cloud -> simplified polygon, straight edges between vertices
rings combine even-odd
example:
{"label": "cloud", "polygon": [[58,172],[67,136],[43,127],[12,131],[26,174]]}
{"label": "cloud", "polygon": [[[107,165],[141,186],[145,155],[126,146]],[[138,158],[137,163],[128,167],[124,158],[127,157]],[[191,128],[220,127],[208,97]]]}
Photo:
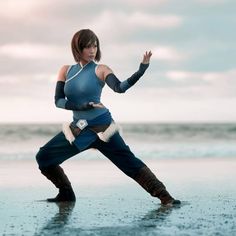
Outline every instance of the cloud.
{"label": "cloud", "polygon": [[204,74],[204,73],[195,72],[185,71],[167,71],[169,72],[165,72],[167,73],[165,74],[167,78],[173,81],[180,81],[185,82],[189,80],[193,80],[194,78],[194,80],[198,79],[203,78]]}
{"label": "cloud", "polygon": [[224,4],[230,1],[231,0],[195,0],[196,3],[200,3],[205,5],[206,4],[216,5],[220,4]]}
{"label": "cloud", "polygon": [[166,73],[166,77],[172,80],[177,81],[197,80],[200,80],[211,83],[232,83],[232,81],[235,81],[236,83],[236,69],[233,69],[231,70],[219,72],[214,71],[210,72],[201,72],[181,71],[169,71]]}
{"label": "cloud", "polygon": [[159,47],[154,47],[153,52],[153,59],[168,61],[181,61],[187,59],[187,54],[181,53],[174,48],[169,46],[157,46]]}
{"label": "cloud", "polygon": [[[151,60],[151,64],[150,68],[147,73],[149,78],[154,78],[151,80],[145,80],[142,86],[150,87],[151,86],[158,86],[158,80],[156,83],[156,78],[165,77],[163,74],[163,68],[171,65],[175,65],[181,63],[189,57],[182,52],[181,53],[173,47],[165,45],[164,46],[160,45],[157,48],[155,43],[145,42],[132,42],[124,42],[108,44],[103,44],[102,49],[102,59],[100,63],[108,65],[121,80],[126,78],[136,71],[139,65],[143,58],[143,54],[147,51],[151,50],[153,54]],[[161,65],[162,72],[158,71],[157,73],[156,65]],[[167,81],[163,81],[164,84]]]}
{"label": "cloud", "polygon": [[[144,121],[149,122],[189,122],[196,121],[194,122],[219,121],[233,121],[236,117],[236,112],[228,107],[235,107],[236,97],[226,97],[212,96],[211,93],[207,95],[210,91],[206,89],[206,91],[198,90],[196,86],[189,90],[185,88],[134,88],[123,96],[115,94],[108,90],[104,93],[103,101],[105,105],[107,105],[111,111],[115,120],[133,122],[140,122]],[[197,89],[192,97],[191,94],[194,91],[193,88]],[[129,112],[132,106],[132,114]],[[118,108],[122,107],[122,111]]]}
{"label": "cloud", "polygon": [[214,98],[236,97],[235,91],[236,83],[236,69],[226,71],[220,72],[202,72],[180,71],[169,71],[165,73],[166,78],[171,80],[171,81],[175,82],[175,89],[172,89],[173,93],[179,96],[185,96],[189,98],[195,98],[202,99],[216,97]]}
{"label": "cloud", "polygon": [[60,46],[48,45],[41,44],[27,43],[15,43],[10,44],[0,45],[0,55],[7,56],[12,58],[23,59],[21,58],[28,59],[51,59],[56,58],[61,55],[62,55],[63,48],[59,47]]}
{"label": "cloud", "polygon": [[149,6],[153,7],[154,6],[158,6],[164,4],[168,2],[168,0],[148,0],[148,2],[141,0],[128,0],[130,1],[124,0],[120,0],[120,2],[130,5],[135,6],[143,6],[141,7]]}
{"label": "cloud", "polygon": [[126,22],[131,25],[135,27],[151,28],[155,29],[162,28],[166,29],[167,28],[174,28],[178,27],[182,24],[183,18],[179,16],[173,15],[167,15],[149,14],[142,12],[133,12],[135,13],[128,15],[130,16],[126,16]]}
{"label": "cloud", "polygon": [[[187,94],[182,94],[174,88],[169,89],[157,88],[134,88],[122,96],[114,92],[107,88],[104,92],[102,101],[109,109],[113,115],[113,118],[118,122],[185,122],[226,121],[232,121],[236,119],[236,113],[234,109],[229,109],[229,107],[234,107],[236,102],[236,98],[229,98],[213,97],[209,96],[204,98],[202,95],[202,90],[198,91],[198,95],[194,100],[189,96],[184,96]],[[32,94],[27,96],[15,97],[11,97],[11,106],[8,105],[8,98],[4,97],[0,100],[0,104],[3,109],[1,120],[3,122],[62,122],[71,120],[72,115],[70,111],[56,108],[53,102],[53,90],[43,90],[43,88],[38,88],[37,91],[44,91],[45,96],[46,97],[36,97]],[[16,116],[11,115],[13,110],[15,112]],[[132,107],[132,112],[129,111]]]}
{"label": "cloud", "polygon": [[24,0],[19,1],[15,0],[9,0],[5,1],[1,1],[0,13],[1,17],[10,18],[8,19],[13,19],[28,18],[26,17],[36,13],[38,8],[42,7],[44,5],[44,1],[40,1]]}
{"label": "cloud", "polygon": [[115,40],[115,36],[118,36],[119,40],[125,33],[129,34],[135,31],[140,31],[144,29],[146,30],[165,29],[180,27],[183,21],[182,17],[175,15],[161,15],[142,12],[138,11],[134,12],[127,12],[111,10],[105,10],[99,15],[97,15],[95,19],[91,19],[91,23],[86,22],[84,27],[89,27],[96,30],[101,35],[105,34],[107,38],[110,34]]}
{"label": "cloud", "polygon": [[[224,117],[236,117],[228,106],[235,107],[236,69],[234,63],[233,41],[235,33],[229,27],[235,19],[232,8],[233,3],[226,5],[230,1],[224,0],[196,0],[187,2],[183,0],[178,1],[166,0],[113,0],[71,0],[67,1],[49,0],[36,1],[28,0],[8,0],[0,2],[0,18],[1,22],[0,33],[0,62],[2,66],[0,76],[0,102],[3,108],[4,115],[1,120],[7,119],[58,121],[58,117],[63,119],[62,110],[54,108],[53,102],[56,74],[61,65],[74,63],[70,48],[70,40],[74,32],[81,28],[91,28],[99,37],[101,41],[102,57],[105,64],[111,64],[113,70],[121,80],[127,78],[138,66],[143,54],[147,50],[152,50],[153,54],[151,65],[144,79],[123,96],[115,94],[111,91],[112,95],[104,95],[116,117],[120,120],[138,121],[147,120],[178,120],[195,118],[196,114],[201,118],[215,119],[224,113]],[[223,27],[212,27],[212,21]],[[120,106],[125,110],[121,115]],[[70,112],[65,113],[71,118]],[[132,106],[132,115],[129,111]],[[31,114],[26,116],[28,110]]]}
{"label": "cloud", "polygon": [[230,83],[231,81],[231,84],[234,80],[236,83],[236,69],[232,69],[232,70],[221,72],[209,72],[202,75],[202,79],[209,82],[226,82]]}

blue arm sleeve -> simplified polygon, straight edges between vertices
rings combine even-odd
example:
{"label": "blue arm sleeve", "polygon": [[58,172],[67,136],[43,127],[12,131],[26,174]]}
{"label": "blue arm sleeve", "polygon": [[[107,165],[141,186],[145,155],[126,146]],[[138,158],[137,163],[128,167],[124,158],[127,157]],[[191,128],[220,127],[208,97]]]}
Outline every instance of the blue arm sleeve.
{"label": "blue arm sleeve", "polygon": [[84,104],[85,105],[80,105],[80,106],[66,99],[65,96],[64,90],[65,82],[61,81],[57,81],[55,93],[55,103],[56,107],[69,110],[78,110],[76,111],[83,110],[88,110],[93,108],[93,106],[88,103]]}
{"label": "blue arm sleeve", "polygon": [[128,89],[131,87],[139,80],[146,70],[148,68],[149,64],[145,64],[141,63],[139,67],[139,70],[136,72],[129,78],[122,82],[112,73],[108,75],[107,76],[105,79],[106,84],[114,91],[118,93],[123,93]]}

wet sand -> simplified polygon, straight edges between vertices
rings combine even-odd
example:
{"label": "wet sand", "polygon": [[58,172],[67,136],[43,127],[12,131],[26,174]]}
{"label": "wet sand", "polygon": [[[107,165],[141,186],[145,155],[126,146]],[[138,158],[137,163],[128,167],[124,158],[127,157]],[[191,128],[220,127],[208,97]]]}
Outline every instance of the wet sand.
{"label": "wet sand", "polygon": [[44,199],[55,196],[58,192],[49,181],[40,174],[34,161],[0,161],[0,235],[90,235],[110,236],[115,235],[182,235],[231,235],[236,235],[236,190],[235,186],[236,172],[236,159],[211,159],[181,160],[175,161],[149,160],[145,162],[166,185],[169,191],[184,203],[179,207],[169,208],[161,206],[158,199],[153,198],[131,179],[127,177],[107,160],[100,160],[69,160],[63,166],[73,185],[78,201],[74,204],[63,204],[47,203]]}

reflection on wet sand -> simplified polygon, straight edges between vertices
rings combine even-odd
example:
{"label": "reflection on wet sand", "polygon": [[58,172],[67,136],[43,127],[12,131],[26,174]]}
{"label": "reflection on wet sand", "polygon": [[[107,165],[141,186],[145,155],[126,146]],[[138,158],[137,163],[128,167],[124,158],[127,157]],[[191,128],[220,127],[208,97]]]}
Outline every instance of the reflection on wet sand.
{"label": "reflection on wet sand", "polygon": [[69,236],[78,235],[100,235],[104,236],[117,235],[125,235],[129,236],[138,235],[147,235],[158,232],[158,227],[164,224],[170,214],[175,210],[180,208],[180,206],[176,206],[172,207],[161,206],[157,209],[152,210],[147,212],[144,216],[140,216],[139,220],[135,220],[132,224],[125,225],[107,226],[101,227],[83,228],[85,229],[75,227],[71,227],[70,217],[75,205],[74,203],[59,203],[57,204],[59,212],[49,220],[45,226],[35,235],[71,235]]}
{"label": "reflection on wet sand", "polygon": [[173,210],[180,209],[181,205],[171,206],[165,206],[159,205],[161,206],[157,209],[149,211],[141,220],[142,222],[147,221],[154,220],[152,221],[158,222],[158,221],[160,222],[166,219],[166,216],[167,218],[169,214],[170,215]]}
{"label": "reflection on wet sand", "polygon": [[55,214],[52,218],[48,220],[47,224],[40,229],[40,232],[36,233],[35,236],[38,235],[63,235],[63,231],[66,225],[68,224],[70,217],[75,205],[75,202],[61,202],[57,203],[53,203],[51,204],[56,204],[58,207],[58,213]]}
{"label": "reflection on wet sand", "polygon": [[[74,162],[67,166],[70,171],[78,198],[76,204],[66,203],[52,204],[37,199],[44,199],[55,191],[47,181],[43,179],[36,169],[34,161],[0,161],[0,235],[33,235],[38,236],[49,235],[90,236],[94,235],[109,236],[121,235],[132,236],[136,235],[140,236],[159,235],[163,236],[178,235],[222,235],[226,236],[236,235],[236,229],[235,222],[236,214],[235,195],[236,161],[232,159],[222,160],[208,160],[185,160],[177,161],[149,162],[155,171],[161,168],[160,176],[165,179],[175,196],[188,202],[182,202],[181,207],[168,208],[162,207],[157,200],[153,199],[132,182],[128,182],[127,178],[121,174],[112,174],[116,171],[104,161]],[[96,181],[92,182],[92,178],[86,178],[86,176],[96,176]]]}

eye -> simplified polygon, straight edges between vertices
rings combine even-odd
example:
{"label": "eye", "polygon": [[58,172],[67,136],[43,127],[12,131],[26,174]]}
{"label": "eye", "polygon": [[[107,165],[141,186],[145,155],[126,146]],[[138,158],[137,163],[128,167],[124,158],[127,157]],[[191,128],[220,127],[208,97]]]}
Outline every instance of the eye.
{"label": "eye", "polygon": [[97,44],[90,44],[85,47],[86,49],[93,48],[97,48]]}
{"label": "eye", "polygon": [[97,48],[97,42],[89,42],[86,46],[86,48]]}
{"label": "eye", "polygon": [[98,46],[96,44],[92,44],[88,47],[92,48],[96,48]]}

